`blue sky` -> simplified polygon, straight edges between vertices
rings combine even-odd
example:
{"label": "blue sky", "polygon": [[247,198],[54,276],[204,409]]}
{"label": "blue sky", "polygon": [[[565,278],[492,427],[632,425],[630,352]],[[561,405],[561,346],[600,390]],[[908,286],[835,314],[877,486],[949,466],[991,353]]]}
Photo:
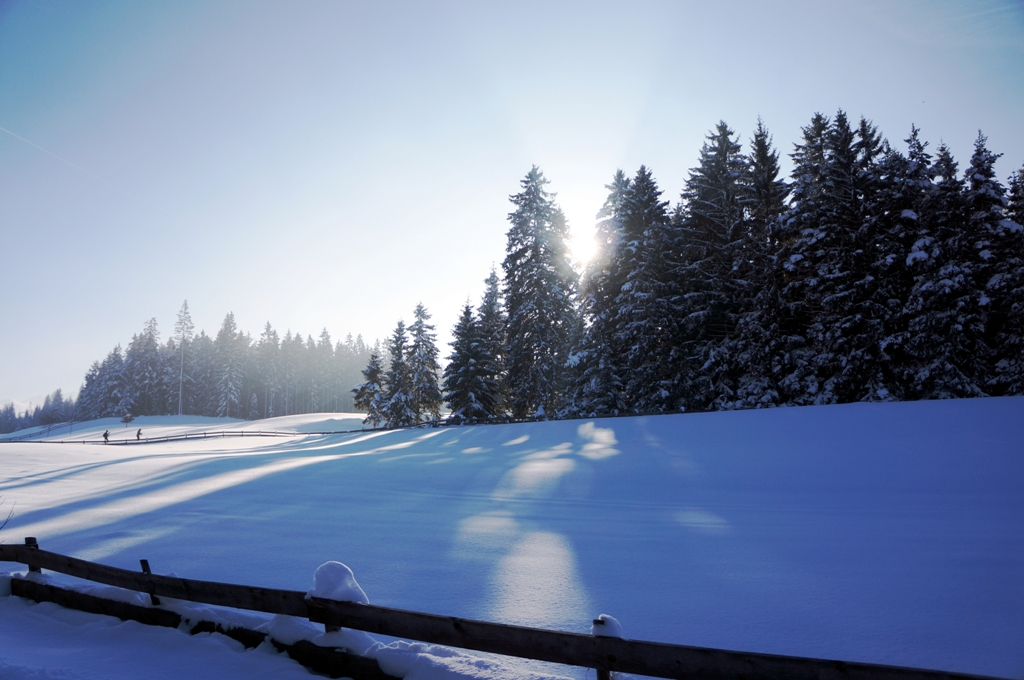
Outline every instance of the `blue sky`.
{"label": "blue sky", "polygon": [[0,319],[0,403],[28,401],[59,387],[74,394],[88,366],[157,317],[165,340],[186,297],[198,328],[214,334],[228,310],[254,336],[268,320],[280,331],[382,338],[421,301],[428,307],[444,342],[464,300],[480,298],[483,278],[503,259],[510,195],[533,163],[543,168],[579,239],[588,238],[613,171],[649,166],[674,204],[707,131],[724,118],[746,143],[760,115],[785,156],[814,111],[868,116],[898,148],[914,122],[933,148],[944,140],[964,166],[980,127],[1003,158],[996,168],[1003,179],[1024,163],[1024,5],[1020,2],[955,2],[630,3],[462,3],[4,2],[0,0],[0,128],[0,169]]}

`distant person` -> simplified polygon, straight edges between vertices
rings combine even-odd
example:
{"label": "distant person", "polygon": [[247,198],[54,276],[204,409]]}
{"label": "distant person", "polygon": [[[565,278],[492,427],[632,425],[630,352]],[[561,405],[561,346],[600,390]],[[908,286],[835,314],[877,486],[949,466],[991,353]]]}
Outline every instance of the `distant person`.
{"label": "distant person", "polygon": [[137,440],[137,441],[141,440],[141,429],[138,429],[136,436]]}
{"label": "distant person", "polygon": [[106,430],[103,434],[104,443],[108,443],[109,439],[109,430]]}

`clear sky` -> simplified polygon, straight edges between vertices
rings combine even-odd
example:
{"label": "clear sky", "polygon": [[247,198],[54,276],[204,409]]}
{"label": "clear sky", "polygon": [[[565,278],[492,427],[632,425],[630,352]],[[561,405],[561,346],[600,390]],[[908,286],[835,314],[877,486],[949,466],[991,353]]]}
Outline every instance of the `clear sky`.
{"label": "clear sky", "polygon": [[608,182],[618,167],[631,174],[646,163],[674,205],[706,133],[722,118],[747,141],[760,115],[785,157],[815,111],[868,116],[899,149],[913,122],[934,148],[944,140],[964,167],[979,129],[989,136],[990,149],[1006,154],[996,167],[1003,181],[1024,162],[1024,2],[942,2],[448,2],[10,2],[0,0],[0,341],[0,403],[36,401],[58,387],[74,395],[89,365],[156,316],[165,341],[186,298],[198,328],[215,335],[225,314],[233,310],[240,328],[256,336],[268,319],[279,331],[383,338],[422,301],[446,344],[462,303],[478,301],[491,266],[503,260],[509,196],[533,163],[543,168],[579,240],[589,239]]}

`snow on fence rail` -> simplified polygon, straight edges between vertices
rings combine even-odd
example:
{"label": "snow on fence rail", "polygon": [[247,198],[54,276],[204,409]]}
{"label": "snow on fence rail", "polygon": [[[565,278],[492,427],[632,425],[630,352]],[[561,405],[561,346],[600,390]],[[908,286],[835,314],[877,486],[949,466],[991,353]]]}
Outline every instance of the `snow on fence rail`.
{"label": "snow on fence rail", "polygon": [[34,538],[26,538],[25,545],[0,545],[0,560],[28,565],[31,571],[47,569],[79,578],[149,594],[201,603],[305,618],[335,630],[338,626],[389,636],[483,652],[596,669],[599,677],[608,677],[609,672],[622,672],[655,677],[695,680],[965,680],[982,680],[985,676],[872,664],[742,652],[596,636],[508,625],[318,598],[308,598],[304,592],[187,579],[125,570],[39,549]]}

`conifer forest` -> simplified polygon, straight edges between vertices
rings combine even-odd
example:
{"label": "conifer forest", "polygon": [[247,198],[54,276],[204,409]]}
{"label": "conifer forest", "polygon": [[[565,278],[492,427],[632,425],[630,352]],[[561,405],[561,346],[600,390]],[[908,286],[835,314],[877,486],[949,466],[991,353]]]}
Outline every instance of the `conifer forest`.
{"label": "conifer forest", "polygon": [[573,263],[567,247],[568,226],[548,181],[536,166],[527,173],[511,200],[504,262],[485,280],[480,304],[462,308],[443,367],[428,309],[419,303],[408,326],[401,320],[388,340],[368,346],[361,337],[334,343],[325,329],[317,339],[275,331],[268,322],[257,339],[237,329],[230,313],[214,338],[194,331],[186,302],[170,337],[162,345],[155,321],[89,368],[76,401],[65,400],[59,390],[31,413],[17,414],[12,404],[0,409],[0,432],[51,422],[131,415],[184,414],[252,418],[361,409],[373,426],[399,427],[437,421],[466,422],[758,408],[779,406],[976,397],[1024,393],[1024,166],[1001,183],[994,166],[998,158],[979,131],[971,158],[958,162],[942,143],[932,150],[914,126],[901,143],[889,143],[866,118],[853,122],[842,112],[813,115],[791,152],[792,174],[783,179],[771,134],[760,121],[746,144],[722,121],[710,131],[677,201],[665,199],[650,167],[612,173],[597,224],[598,252],[587,264]]}

